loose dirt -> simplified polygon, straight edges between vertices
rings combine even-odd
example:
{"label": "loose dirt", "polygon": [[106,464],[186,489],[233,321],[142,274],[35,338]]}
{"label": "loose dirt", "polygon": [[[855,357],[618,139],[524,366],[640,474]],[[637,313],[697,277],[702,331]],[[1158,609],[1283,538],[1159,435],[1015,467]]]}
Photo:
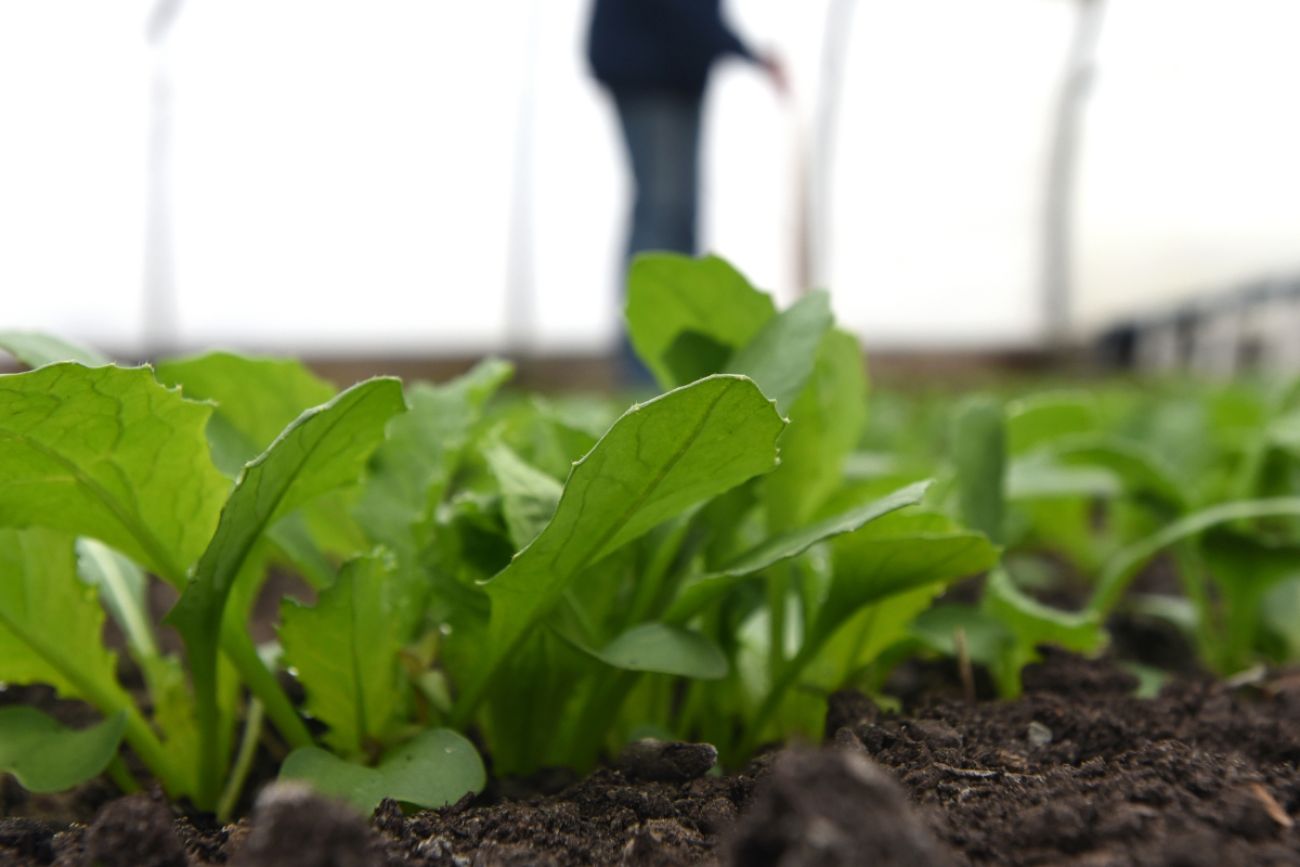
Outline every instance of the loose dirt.
{"label": "loose dirt", "polygon": [[[643,751],[552,794],[479,796],[442,810],[407,815],[388,801],[368,821],[291,786],[265,789],[250,817],[226,827],[179,813],[157,796],[139,795],[103,803],[102,788],[76,793],[55,810],[6,783],[0,797],[0,865],[234,865],[238,867],[400,867],[404,865],[796,865],[1173,865],[1300,865],[1300,677],[1275,677],[1236,687],[1197,677],[1180,679],[1150,701],[1132,697],[1134,681],[1112,664],[1048,652],[1044,662],[1025,671],[1025,695],[1013,703],[920,696],[901,714],[884,713],[860,694],[840,693],[832,699],[824,748],[768,752],[739,774],[703,774],[709,749],[675,746],[660,754]],[[80,809],[88,824],[67,820]]]}

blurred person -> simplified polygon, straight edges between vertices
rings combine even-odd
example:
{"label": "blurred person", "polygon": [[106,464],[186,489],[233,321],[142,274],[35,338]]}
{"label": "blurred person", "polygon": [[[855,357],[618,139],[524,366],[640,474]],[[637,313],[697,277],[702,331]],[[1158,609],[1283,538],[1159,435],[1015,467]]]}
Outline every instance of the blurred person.
{"label": "blurred person", "polygon": [[[720,0],[595,0],[587,46],[592,73],[610,94],[618,117],[634,181],[634,197],[625,266],[640,252],[654,250],[695,255],[698,251],[699,147],[703,101],[712,65],[724,57],[733,56],[763,67],[780,94],[786,91],[785,71],[775,55],[755,53],[723,20]],[[633,365],[628,372],[640,370],[624,337],[625,358]]]}

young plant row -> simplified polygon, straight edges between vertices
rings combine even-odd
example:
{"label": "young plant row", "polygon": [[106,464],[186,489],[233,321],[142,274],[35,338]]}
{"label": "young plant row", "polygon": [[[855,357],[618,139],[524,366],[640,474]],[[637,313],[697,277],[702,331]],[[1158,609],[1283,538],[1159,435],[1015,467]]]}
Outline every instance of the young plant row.
{"label": "young plant row", "polygon": [[[1053,391],[1006,402],[987,396],[968,397],[951,412],[946,476],[953,510],[1003,548],[1001,563],[990,572],[979,605],[939,605],[921,617],[913,631],[922,644],[951,652],[953,630],[965,631],[971,657],[989,667],[1004,694],[1016,694],[1020,670],[1040,641],[1088,652],[1100,650],[1108,638],[1102,626],[1114,615],[1163,621],[1182,633],[1204,667],[1226,676],[1262,662],[1285,663],[1300,659],[1300,443],[1300,391],[1288,383],[1255,382],[1213,386],[1172,383],[1105,385],[1088,390]],[[1078,609],[1066,612],[1039,605],[1028,593],[1076,598]],[[1161,672],[1134,666],[1154,688]]]}
{"label": "young plant row", "polygon": [[[33,790],[59,790],[106,771],[126,790],[141,783],[120,755],[126,749],[173,795],[228,816],[238,801],[259,743],[287,754],[281,770],[369,810],[385,796],[418,806],[440,806],[484,785],[484,749],[498,775],[563,764],[582,771],[629,739],[647,735],[709,739],[733,763],[770,739],[817,732],[829,692],[849,683],[873,689],[909,653],[958,653],[987,666],[1008,694],[1041,641],[1092,651],[1105,642],[1101,625],[1137,571],[1166,548],[1178,557],[1185,595],[1141,603],[1195,624],[1208,659],[1227,669],[1254,658],[1264,637],[1264,594],[1294,585],[1290,544],[1300,499],[1256,496],[1286,440],[1290,395],[1278,397],[1268,439],[1225,461],[1233,483],[1200,497],[1139,437],[1126,436],[1088,395],[1054,395],[1021,404],[977,398],[956,409],[947,448],[925,448],[920,424],[894,440],[868,419],[863,359],[854,338],[834,326],[826,295],[814,292],[783,311],[722,260],[648,256],[633,265],[626,312],[632,344],[665,393],[616,415],[606,403],[498,394],[511,368],[493,360],[444,385],[372,379],[338,393],[296,362],[216,353],[124,368],[50,337],[10,333],[0,345],[35,369],[0,378],[0,683],[43,683],[102,712],[100,725],[73,732],[31,707],[0,707],[0,766]],[[1089,582],[1091,602],[1070,613],[1034,599],[1031,563],[1046,554],[1070,561]],[[255,643],[250,615],[272,572],[300,575],[305,591],[280,601],[276,641]],[[955,580],[988,573],[978,604],[934,603]],[[157,620],[153,584],[169,585],[174,604]],[[304,702],[289,700],[286,678],[301,684]],[[1252,576],[1233,588],[1223,575]]]}

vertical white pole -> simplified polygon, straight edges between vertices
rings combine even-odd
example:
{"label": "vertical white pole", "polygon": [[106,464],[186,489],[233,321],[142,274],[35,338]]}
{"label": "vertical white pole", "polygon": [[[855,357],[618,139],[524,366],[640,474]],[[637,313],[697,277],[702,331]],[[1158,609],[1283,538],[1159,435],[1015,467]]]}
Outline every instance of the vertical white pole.
{"label": "vertical white pole", "polygon": [[1074,288],[1074,216],[1079,149],[1084,109],[1095,71],[1095,53],[1104,14],[1104,0],[1074,0],[1077,12],[1066,68],[1052,119],[1043,207],[1043,227],[1041,257],[1043,302],[1047,338],[1058,345],[1068,339],[1072,318]]}
{"label": "vertical white pole", "polygon": [[806,138],[800,136],[798,149],[803,163],[799,195],[801,215],[797,259],[799,292],[826,286],[830,277],[833,163],[843,81],[844,58],[847,52],[856,4],[855,0],[830,0],[825,18],[820,55],[822,61],[811,135]]}
{"label": "vertical white pole", "polygon": [[505,337],[509,354],[520,359],[525,359],[534,353],[536,325],[535,294],[536,290],[532,216],[533,198],[532,165],[535,117],[535,87],[540,25],[539,0],[524,0],[528,5],[525,39],[526,43],[514,141],[507,248],[506,279]]}
{"label": "vertical white pole", "polygon": [[185,0],[157,0],[145,28],[151,63],[149,131],[147,149],[147,176],[143,277],[143,335],[146,354],[151,357],[174,349],[178,320],[173,252],[172,173],[172,99],[168,53],[168,38]]}

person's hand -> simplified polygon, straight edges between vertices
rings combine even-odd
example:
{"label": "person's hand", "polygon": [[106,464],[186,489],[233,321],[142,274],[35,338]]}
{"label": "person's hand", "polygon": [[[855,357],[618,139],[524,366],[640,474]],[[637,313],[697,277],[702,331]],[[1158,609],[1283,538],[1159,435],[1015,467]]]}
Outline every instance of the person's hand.
{"label": "person's hand", "polygon": [[778,95],[784,98],[789,95],[789,80],[785,65],[780,56],[773,52],[768,52],[759,57],[759,63],[769,78]]}

